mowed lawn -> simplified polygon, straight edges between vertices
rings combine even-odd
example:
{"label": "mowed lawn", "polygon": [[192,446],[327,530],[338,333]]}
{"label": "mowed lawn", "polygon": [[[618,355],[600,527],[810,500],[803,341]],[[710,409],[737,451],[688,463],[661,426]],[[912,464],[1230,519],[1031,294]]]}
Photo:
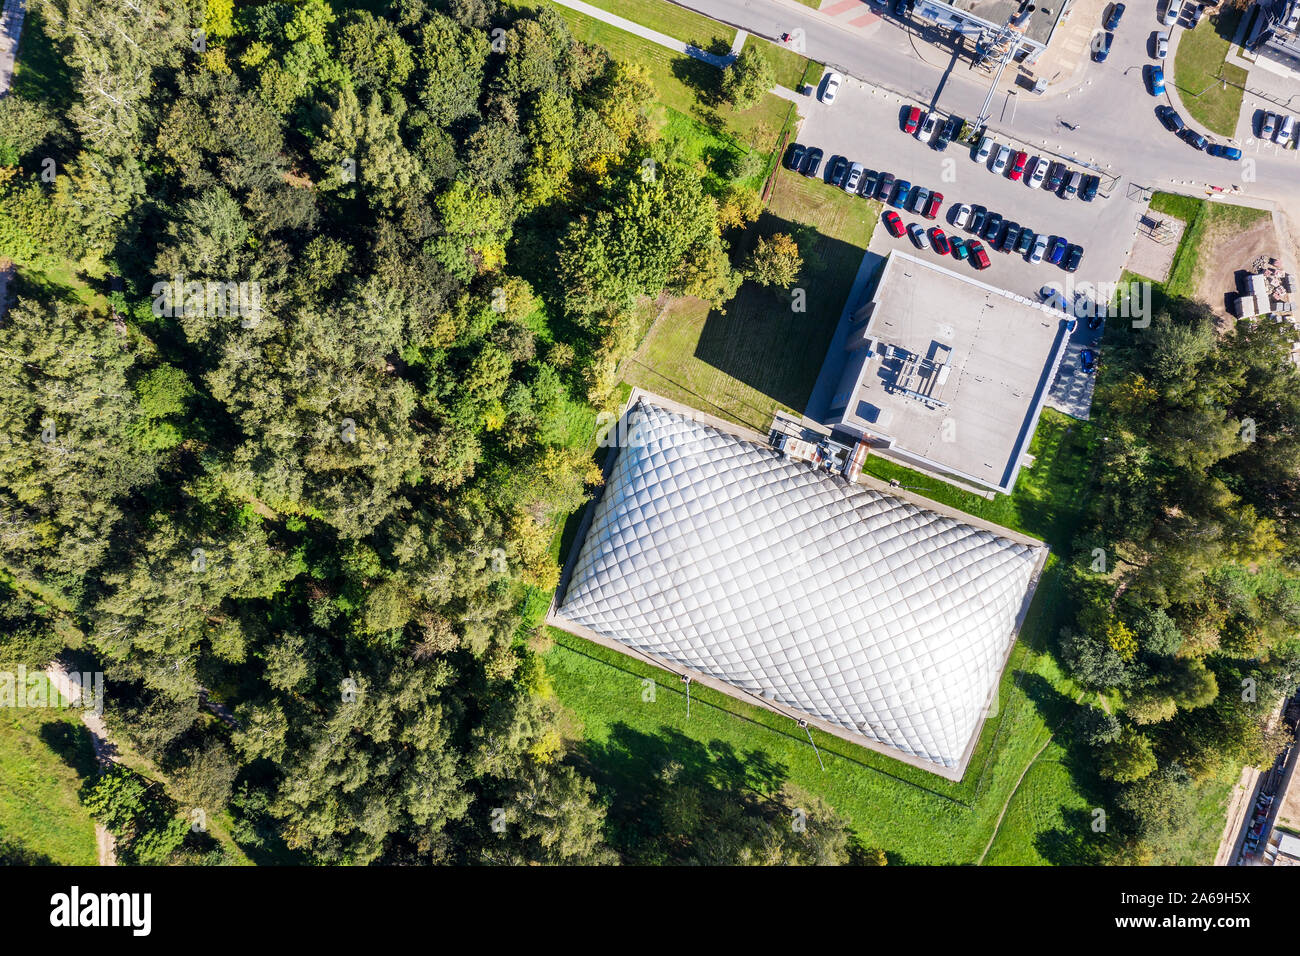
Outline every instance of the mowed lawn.
{"label": "mowed lawn", "polygon": [[684,7],[662,0],[586,0],[590,5],[704,50],[730,47],[737,31],[727,25]]}
{"label": "mowed lawn", "polygon": [[[688,720],[682,685],[675,675],[553,629],[555,645],[546,657],[547,672],[555,692],[577,719],[575,748],[605,796],[614,801],[636,799],[637,779],[687,747],[714,760],[761,764],[781,780],[788,780],[822,796],[850,820],[863,845],[885,849],[892,863],[975,863],[994,840],[987,862],[1015,864],[1072,863],[1084,857],[1092,830],[1053,835],[1083,820],[1078,811],[1089,804],[1087,772],[1052,772],[1043,759],[1030,765],[1079,696],[1048,650],[1068,613],[1058,557],[1052,557],[1000,685],[999,710],[986,721],[964,780],[954,783],[814,730],[813,735],[825,764],[823,771],[803,732],[788,719],[695,685]],[[1090,426],[1047,411],[1035,436],[1032,452],[1037,458],[1000,514],[1015,528],[1061,543],[1073,534],[1089,459]],[[645,678],[655,682],[654,702],[645,701]]]}
{"label": "mowed lawn", "polygon": [[77,796],[84,775],[94,772],[95,765],[89,735],[75,709],[0,707],[0,865],[22,863],[96,865],[97,851],[93,820]]}
{"label": "mowed lawn", "polygon": [[1244,94],[1240,88],[1219,81],[1218,76],[1239,84],[1245,84],[1247,70],[1224,62],[1240,16],[1238,10],[1226,9],[1221,13],[1205,16],[1193,31],[1181,30],[1174,58],[1174,79],[1181,101],[1192,118],[1211,132],[1224,137],[1234,136]]}
{"label": "mowed lawn", "polygon": [[1271,215],[1271,211],[1226,203],[1210,202],[1176,194],[1155,193],[1150,204],[1151,211],[1182,219],[1187,225],[1182,237],[1163,290],[1171,295],[1192,297],[1196,291],[1198,278],[1201,273],[1200,262],[1203,240],[1207,234],[1222,227],[1230,230],[1244,232]]}
{"label": "mowed lawn", "polygon": [[800,244],[805,266],[796,287],[803,290],[804,312],[795,311],[788,295],[747,282],[723,314],[694,299],[670,300],[636,354],[626,365],[626,381],[765,433],[777,408],[802,413],[871,236],[879,205],[782,169],[778,169],[767,211],[740,241],[739,256],[761,235],[792,233]]}

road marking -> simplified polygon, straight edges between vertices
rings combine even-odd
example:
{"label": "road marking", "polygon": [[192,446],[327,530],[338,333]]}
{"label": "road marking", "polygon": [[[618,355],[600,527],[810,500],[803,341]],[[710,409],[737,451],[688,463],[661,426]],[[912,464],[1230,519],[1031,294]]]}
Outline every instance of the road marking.
{"label": "road marking", "polygon": [[869,13],[850,21],[849,25],[856,27],[863,27],[879,21],[880,17],[873,13]]}
{"label": "road marking", "polygon": [[830,6],[823,8],[819,11],[823,14],[834,17],[853,9],[862,5],[862,0],[839,0],[839,2],[831,4]]}

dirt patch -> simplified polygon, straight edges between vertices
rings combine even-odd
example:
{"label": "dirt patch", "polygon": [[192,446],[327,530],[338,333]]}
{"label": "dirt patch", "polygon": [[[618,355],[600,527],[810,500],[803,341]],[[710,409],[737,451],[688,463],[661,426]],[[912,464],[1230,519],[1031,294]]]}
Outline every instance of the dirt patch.
{"label": "dirt patch", "polygon": [[1243,232],[1228,224],[1216,224],[1208,228],[1203,237],[1198,261],[1201,271],[1195,298],[1212,306],[1220,329],[1229,327],[1236,321],[1228,309],[1228,300],[1241,291],[1238,287],[1237,273],[1248,269],[1258,256],[1281,257],[1282,247],[1271,217],[1259,222]]}
{"label": "dirt patch", "polygon": [[1150,219],[1161,223],[1163,227],[1158,240],[1154,232],[1143,226],[1137,232],[1127,265],[1129,271],[1158,282],[1166,281],[1186,225],[1183,220],[1164,214],[1147,213]]}

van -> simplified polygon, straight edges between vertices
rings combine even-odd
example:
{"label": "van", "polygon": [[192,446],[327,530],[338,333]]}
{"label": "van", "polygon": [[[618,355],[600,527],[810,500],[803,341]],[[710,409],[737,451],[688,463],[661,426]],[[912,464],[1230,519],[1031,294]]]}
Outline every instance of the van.
{"label": "van", "polygon": [[1081,185],[1082,181],[1082,172],[1075,171],[1070,177],[1066,185],[1065,194],[1064,198],[1070,198],[1076,196]]}
{"label": "van", "polygon": [[1283,121],[1276,136],[1276,142],[1284,147],[1288,146],[1292,140],[1295,129],[1295,124],[1294,117],[1287,115]]}

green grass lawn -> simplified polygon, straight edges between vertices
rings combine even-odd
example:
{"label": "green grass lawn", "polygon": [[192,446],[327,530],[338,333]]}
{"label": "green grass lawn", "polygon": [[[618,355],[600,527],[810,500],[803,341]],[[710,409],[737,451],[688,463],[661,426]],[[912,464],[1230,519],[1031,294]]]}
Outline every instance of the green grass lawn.
{"label": "green grass lawn", "polygon": [[78,710],[47,708],[0,708],[0,864],[29,863],[93,865],[98,861],[93,819],[77,797],[84,776],[94,773],[95,766],[89,733],[81,722]]}
{"label": "green grass lawn", "polygon": [[759,234],[790,233],[799,241],[805,265],[797,287],[805,289],[806,312],[796,312],[777,292],[746,283],[723,315],[697,300],[671,300],[627,368],[626,381],[765,433],[777,408],[801,412],[814,383],[876,221],[879,205],[779,169],[767,210],[741,241],[740,256]]}
{"label": "green grass lawn", "polygon": [[749,49],[759,48],[774,67],[777,84],[797,92],[806,83],[812,84],[818,81],[823,71],[822,65],[782,45],[751,35],[745,40],[745,47]]}
{"label": "green grass lawn", "polygon": [[[994,834],[995,823],[1014,791],[995,844],[997,863],[1075,862],[1085,834],[1037,839],[1039,833],[1055,831],[1087,803],[1072,773],[1051,773],[1041,758],[1017,790],[1015,783],[1078,694],[1047,650],[1067,611],[1057,559],[1049,563],[1001,684],[998,712],[985,723],[964,780],[954,783],[814,730],[825,768],[823,772],[803,733],[788,719],[698,686],[692,688],[691,718],[686,717],[682,685],[675,675],[553,629],[554,646],[546,655],[547,674],[558,696],[576,717],[576,751],[605,796],[614,801],[634,800],[637,779],[655,771],[657,762],[690,749],[720,763],[732,759],[767,767],[773,774],[823,796],[850,821],[864,845],[885,848],[893,863],[970,863],[978,860]],[[1037,505],[1048,498],[1062,509],[1079,505],[1087,468],[1090,426],[1046,412],[1031,448],[1038,460],[1022,477],[1013,498],[1022,499],[1005,512],[1020,530],[1067,541],[1078,515],[1073,510],[1041,513]],[[655,702],[643,701],[643,679],[649,677],[656,683]]]}
{"label": "green grass lawn", "polygon": [[1184,106],[1193,119],[1213,133],[1227,137],[1235,135],[1243,94],[1240,88],[1217,81],[1220,76],[1235,83],[1244,84],[1248,71],[1224,62],[1241,13],[1237,10],[1226,9],[1221,13],[1205,16],[1193,31],[1181,31],[1174,57],[1174,81]]}
{"label": "green grass lawn", "polygon": [[1271,215],[1270,211],[1223,203],[1217,203],[1169,193],[1155,193],[1150,204],[1151,211],[1181,219],[1187,224],[1174,258],[1167,281],[1163,284],[1163,291],[1170,295],[1191,297],[1195,293],[1204,236],[1221,226],[1231,229],[1245,231]]}
{"label": "green grass lawn", "polygon": [[593,6],[686,43],[708,50],[714,49],[716,44],[730,48],[737,30],[694,11],[663,0],[586,0]]}

